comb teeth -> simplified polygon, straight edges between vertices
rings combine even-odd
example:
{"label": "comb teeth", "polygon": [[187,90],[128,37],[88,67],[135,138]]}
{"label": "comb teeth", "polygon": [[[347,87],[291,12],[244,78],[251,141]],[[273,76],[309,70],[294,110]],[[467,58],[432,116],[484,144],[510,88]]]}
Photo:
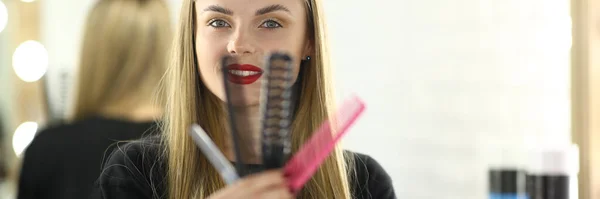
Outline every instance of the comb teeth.
{"label": "comb teeth", "polygon": [[354,124],[365,109],[365,103],[357,96],[353,96],[348,100],[346,100],[333,116],[324,121],[319,128],[314,131],[310,139],[301,146],[301,147],[287,163],[283,170],[291,190],[296,195],[302,188],[312,177],[318,169],[334,149],[336,145],[347,132],[350,127]]}
{"label": "comb teeth", "polygon": [[263,101],[262,99],[263,121],[262,129],[263,137],[263,161],[266,169],[279,168],[283,167],[287,157],[291,151],[290,133],[291,117],[291,101],[292,91],[291,87],[293,83],[292,80],[292,68],[291,59],[287,54],[275,53],[268,60],[268,64],[264,72],[266,79],[263,83]]}

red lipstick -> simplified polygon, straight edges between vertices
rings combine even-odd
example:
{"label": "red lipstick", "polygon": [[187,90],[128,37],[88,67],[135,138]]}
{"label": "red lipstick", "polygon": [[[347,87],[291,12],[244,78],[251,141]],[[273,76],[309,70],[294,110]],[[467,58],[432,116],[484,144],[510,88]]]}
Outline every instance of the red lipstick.
{"label": "red lipstick", "polygon": [[262,69],[256,66],[247,64],[232,64],[228,66],[227,67],[228,73],[227,77],[230,82],[237,84],[243,84],[241,85],[251,84],[258,80],[262,75],[263,71]]}

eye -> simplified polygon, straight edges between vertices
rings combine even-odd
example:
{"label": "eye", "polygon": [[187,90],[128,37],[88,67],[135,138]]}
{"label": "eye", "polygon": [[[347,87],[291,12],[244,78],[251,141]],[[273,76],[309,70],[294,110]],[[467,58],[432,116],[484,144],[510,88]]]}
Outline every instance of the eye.
{"label": "eye", "polygon": [[264,28],[274,29],[275,28],[280,28],[282,27],[281,24],[274,20],[267,20],[261,24],[261,27]]}
{"label": "eye", "polygon": [[214,19],[216,20],[212,20],[209,22],[209,26],[211,26],[215,28],[221,28],[230,27],[230,25],[226,22],[222,20],[218,19]]}

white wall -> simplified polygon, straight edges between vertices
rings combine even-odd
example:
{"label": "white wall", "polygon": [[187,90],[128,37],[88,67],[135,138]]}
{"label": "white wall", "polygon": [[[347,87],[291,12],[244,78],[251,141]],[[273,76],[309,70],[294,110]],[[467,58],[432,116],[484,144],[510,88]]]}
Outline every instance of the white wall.
{"label": "white wall", "polygon": [[[484,198],[487,189],[486,168],[492,154],[489,148],[496,145],[522,147],[524,142],[531,139],[543,142],[567,142],[569,137],[569,60],[570,31],[567,0],[548,1],[536,0],[460,0],[456,1],[436,0],[411,1],[406,0],[349,0],[326,0],[326,4],[339,97],[356,92],[368,102],[368,110],[346,138],[345,143],[348,148],[374,156],[391,174],[399,198],[454,198],[467,199]],[[43,42],[50,53],[50,66],[72,68],[76,64],[81,29],[87,8],[92,1],[53,0],[44,4]],[[173,6],[180,1],[171,1]]]}
{"label": "white wall", "polygon": [[[349,148],[374,156],[392,175],[399,198],[451,198],[464,199],[487,198],[486,165],[496,158],[491,155],[495,146],[519,148],[534,139],[537,143],[552,142],[568,142],[570,128],[569,59],[570,33],[568,0],[551,1],[533,0],[460,0],[456,1],[436,0],[413,1],[409,0],[372,0],[368,2],[361,0],[327,0],[327,5],[336,71],[339,96],[344,96],[354,92],[365,98],[369,104],[367,113],[352,130],[345,141]],[[517,153],[508,156],[517,159]]]}

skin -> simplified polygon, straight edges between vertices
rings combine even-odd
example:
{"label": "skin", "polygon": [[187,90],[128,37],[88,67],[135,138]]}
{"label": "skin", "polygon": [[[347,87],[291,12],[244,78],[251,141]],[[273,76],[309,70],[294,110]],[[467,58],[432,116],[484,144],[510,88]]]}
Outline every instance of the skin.
{"label": "skin", "polygon": [[[296,81],[300,68],[301,60],[311,55],[312,46],[307,33],[307,18],[304,0],[195,0],[196,17],[195,45],[198,68],[202,81],[210,91],[223,101],[227,101],[224,89],[220,63],[223,56],[230,55],[237,59],[237,64],[250,64],[265,69],[265,58],[273,52],[286,52],[293,58],[293,76]],[[250,122],[237,125],[242,137],[241,139],[250,142],[242,147],[242,156],[248,158],[245,162],[254,163],[260,163],[259,145],[254,143],[259,143],[260,136],[259,129],[259,110],[261,82],[260,80],[251,84],[243,85],[230,83],[235,93],[237,88],[243,88],[245,92],[242,97],[244,104],[240,101],[231,101],[235,106],[235,120]],[[288,189],[281,171],[268,171],[247,177],[215,193],[211,198],[293,198]],[[233,146],[226,146],[224,152],[231,160],[233,156]]]}

